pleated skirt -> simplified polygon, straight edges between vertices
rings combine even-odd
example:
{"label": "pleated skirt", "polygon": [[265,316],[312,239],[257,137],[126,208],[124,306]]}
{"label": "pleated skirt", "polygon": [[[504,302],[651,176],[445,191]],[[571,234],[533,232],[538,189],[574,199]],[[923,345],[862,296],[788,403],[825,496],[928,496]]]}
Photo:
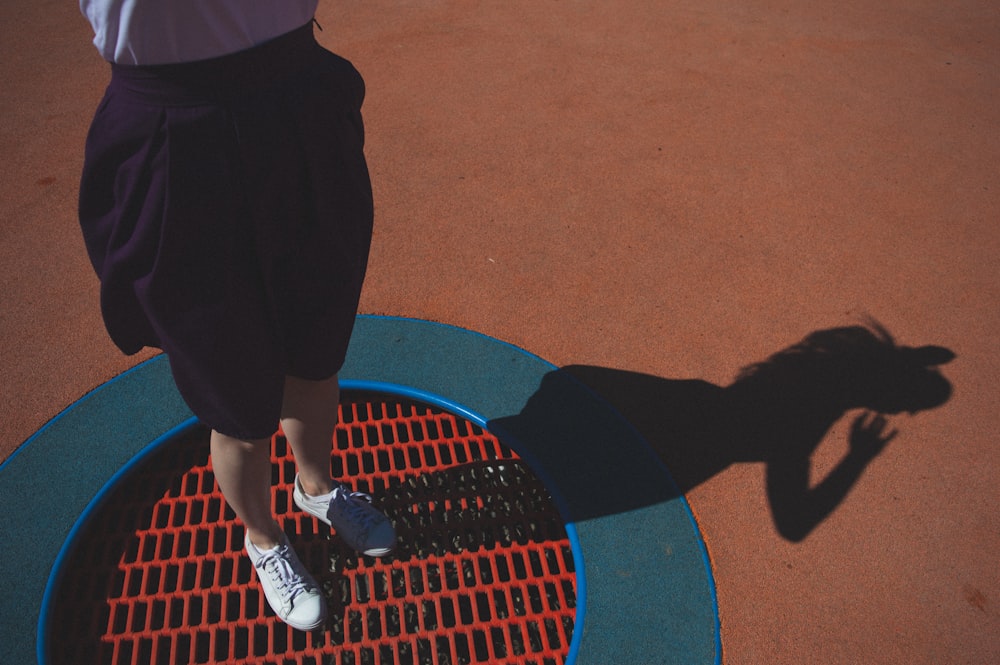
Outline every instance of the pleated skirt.
{"label": "pleated skirt", "polygon": [[79,218],[88,254],[100,281],[102,314],[110,337],[128,355],[150,346],[165,351],[179,391],[196,416],[211,428],[239,438],[269,437],[278,426],[285,375],[314,380],[330,378],[342,367],[357,311],[372,235],[373,208],[371,185],[363,151],[364,133],[361,111],[365,84],[353,65],[316,43],[310,24],[253,49],[203,62],[146,67],[112,65],[111,80],[88,133],[79,202]]}

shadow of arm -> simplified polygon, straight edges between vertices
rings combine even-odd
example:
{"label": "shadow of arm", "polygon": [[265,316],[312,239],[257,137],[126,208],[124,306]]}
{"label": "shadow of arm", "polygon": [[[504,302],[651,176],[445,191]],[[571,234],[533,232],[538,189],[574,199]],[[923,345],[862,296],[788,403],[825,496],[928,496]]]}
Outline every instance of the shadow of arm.
{"label": "shadow of arm", "polygon": [[767,491],[776,528],[783,537],[793,542],[801,542],[837,508],[871,462],[897,434],[896,430],[886,431],[886,421],[883,416],[862,414],[856,418],[851,427],[849,452],[831,472],[814,487],[809,488],[810,462],[808,457],[794,456],[769,460],[767,466]]}

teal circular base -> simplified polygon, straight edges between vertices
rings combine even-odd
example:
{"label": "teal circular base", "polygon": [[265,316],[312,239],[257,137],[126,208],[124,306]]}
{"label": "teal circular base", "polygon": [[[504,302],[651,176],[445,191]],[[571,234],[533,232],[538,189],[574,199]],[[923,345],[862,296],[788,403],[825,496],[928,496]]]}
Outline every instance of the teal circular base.
{"label": "teal circular base", "polygon": [[[573,642],[567,662],[576,665],[604,664],[609,662],[686,665],[721,662],[721,644],[714,584],[704,545],[691,512],[660,461],[633,428],[605,402],[562,370],[516,347],[468,330],[413,319],[361,316],[340,378],[431,400],[484,425],[529,464],[551,492],[574,539],[579,599]],[[10,662],[29,662],[43,652],[45,606],[50,575],[74,529],[101,491],[138,456],[190,422],[192,415],[178,395],[164,357],[156,357],[123,374],[80,399],[31,438],[0,467],[0,492],[7,500],[0,552],[8,563],[2,574],[7,593],[0,605],[0,635]],[[60,492],[50,491],[55,478]]]}

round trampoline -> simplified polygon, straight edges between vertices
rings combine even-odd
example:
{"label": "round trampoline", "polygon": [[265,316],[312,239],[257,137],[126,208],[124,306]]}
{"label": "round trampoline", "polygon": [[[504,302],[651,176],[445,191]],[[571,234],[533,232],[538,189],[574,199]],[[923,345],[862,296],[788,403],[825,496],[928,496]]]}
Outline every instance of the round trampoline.
{"label": "round trampoline", "polygon": [[[242,551],[242,530],[215,487],[204,432],[179,398],[163,356],[151,359],[91,392],[53,420],[0,467],[0,492],[12,502],[2,519],[6,533],[31,533],[32,539],[4,539],[0,554],[24,563],[1,573],[8,592],[0,606],[0,630],[11,662],[214,663],[222,662],[356,664],[526,663],[583,665],[622,662],[695,665],[721,662],[721,643],[711,567],[693,515],[655,454],[621,415],[566,372],[516,347],[464,329],[412,319],[361,316],[341,376],[345,390],[332,458],[335,473],[354,488],[372,493],[398,526],[401,547],[382,561],[356,557],[312,518],[292,508],[290,487],[294,466],[280,432],[274,436],[272,466],[275,510],[305,563],[318,576],[331,608],[329,623],[311,634],[290,629],[270,614]],[[53,473],[66,480],[63,494],[38,496],[32,489]]]}

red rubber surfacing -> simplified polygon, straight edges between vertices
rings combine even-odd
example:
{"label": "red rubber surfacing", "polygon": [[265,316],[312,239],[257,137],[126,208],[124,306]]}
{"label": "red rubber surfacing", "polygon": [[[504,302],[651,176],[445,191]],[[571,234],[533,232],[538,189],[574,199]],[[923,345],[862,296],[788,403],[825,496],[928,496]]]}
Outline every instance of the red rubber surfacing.
{"label": "red rubber surfacing", "polygon": [[381,394],[347,394],[342,404],[332,454],[333,473],[355,489],[371,493],[396,525],[400,544],[392,556],[376,559],[358,556],[317,520],[293,507],[291,492],[295,469],[290,449],[279,431],[272,445],[272,496],[278,520],[327,596],[331,617],[322,629],[304,634],[277,620],[265,600],[243,550],[243,528],[224,501],[212,475],[207,432],[198,428],[159,447],[109,492],[78,537],[63,566],[48,625],[53,665],[88,663],[122,665],[244,662],[248,663],[330,665],[435,665],[469,663],[517,663],[549,665],[565,663],[573,630],[576,602],[576,577],[567,533],[546,489],[516,454],[474,423],[434,407]]}

